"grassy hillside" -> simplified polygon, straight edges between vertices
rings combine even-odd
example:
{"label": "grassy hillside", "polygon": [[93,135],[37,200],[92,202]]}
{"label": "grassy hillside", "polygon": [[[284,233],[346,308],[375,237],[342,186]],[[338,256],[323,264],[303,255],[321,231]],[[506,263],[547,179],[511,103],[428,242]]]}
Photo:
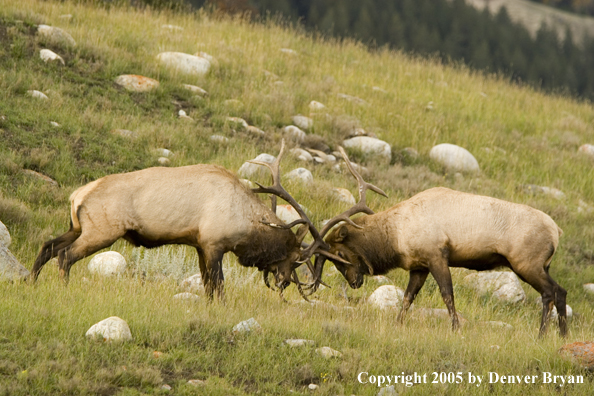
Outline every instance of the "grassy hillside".
{"label": "grassy hillside", "polygon": [[[308,103],[314,99],[327,105],[327,114],[316,114],[312,133],[335,149],[353,126],[359,126],[393,145],[392,164],[379,164],[354,152],[354,158],[369,168],[367,179],[389,193],[388,199],[370,195],[369,205],[377,212],[432,186],[443,186],[528,204],[549,213],[565,232],[550,274],[569,291],[568,301],[575,313],[567,340],[559,339],[554,325],[545,339],[536,340],[541,308],[533,303],[538,294],[525,284],[528,299],[524,304],[509,306],[479,296],[461,284],[465,271],[454,272],[456,306],[468,321],[460,333],[451,333],[448,321],[410,317],[404,326],[395,326],[396,312],[378,312],[363,301],[379,285],[373,279],[344,298],[342,278],[330,269],[326,278],[333,287],[316,294],[322,304],[306,305],[291,287],[285,304],[249,269],[242,269],[230,255],[225,259],[227,302],[183,304],[170,298],[181,289],[177,282],[186,274],[198,272],[194,250],[176,246],[146,252],[118,241],[111,249],[121,252],[132,265],[126,278],[102,279],[88,275],[86,258],[74,266],[67,289],[58,280],[56,267],[49,262],[35,287],[24,283],[0,285],[0,395],[77,394],[189,394],[222,395],[310,393],[307,384],[319,383],[318,395],[376,395],[379,388],[356,381],[360,371],[379,374],[421,373],[460,372],[486,376],[490,371],[508,375],[585,375],[585,384],[560,387],[554,384],[516,385],[423,384],[412,387],[396,385],[398,394],[552,394],[590,395],[594,378],[560,357],[556,350],[566,342],[592,340],[593,296],[584,294],[581,284],[594,281],[594,214],[582,208],[594,205],[593,161],[576,150],[583,143],[594,143],[593,106],[507,84],[498,79],[387,51],[372,54],[358,43],[326,41],[272,24],[258,25],[200,14],[180,15],[113,7],[101,8],[65,2],[0,0],[0,217],[13,235],[11,250],[29,269],[42,243],[68,230],[68,197],[78,186],[105,175],[158,165],[156,148],[172,150],[171,166],[213,162],[236,171],[244,161],[264,152],[276,155],[280,146],[280,130],[297,114],[309,114]],[[318,223],[346,208],[331,196],[331,187],[355,188],[352,179],[325,166],[308,165],[316,179],[313,189],[287,183],[287,187]],[[451,175],[429,160],[428,151],[437,143],[459,144],[474,154],[482,168],[477,176]],[[206,78],[189,77],[163,69],[154,58],[160,51],[206,52],[218,60]],[[83,335],[91,325],[114,314],[128,321],[135,341],[119,346],[88,341]],[[150,93],[129,93],[113,83],[119,74],[139,74],[160,80],[160,88]],[[286,338],[306,338],[341,351],[344,357],[327,361],[315,353],[314,348],[290,349],[282,344]],[[36,33],[38,23],[61,27],[72,35],[78,44],[72,47],[45,42]],[[436,283],[430,278],[415,302],[416,307],[444,307]],[[233,336],[230,328],[251,316],[263,326],[260,334]],[[268,133],[260,139],[236,129],[226,119],[239,116]],[[563,200],[529,193],[522,186],[528,184],[554,187],[566,193]],[[43,63],[38,55],[46,47],[64,57],[65,65]],[[501,320],[514,326],[509,332],[483,326],[482,321]],[[401,270],[388,274],[392,283],[405,288],[408,275]],[[199,99],[180,84],[201,85],[210,95]],[[57,186],[31,176],[22,170],[33,170],[56,180]],[[111,132],[115,129],[133,130],[138,136],[132,140]],[[44,91],[50,99],[43,102],[26,94],[30,90]],[[282,166],[285,172],[304,164],[287,157]],[[339,93],[361,97],[367,106],[345,101]],[[410,159],[401,151],[408,146],[420,152],[419,159]],[[208,138],[215,133],[230,138],[227,144],[214,143]],[[205,380],[201,388],[188,384],[189,379]],[[182,108],[194,121],[177,118]],[[184,30],[161,28],[169,24]]]}

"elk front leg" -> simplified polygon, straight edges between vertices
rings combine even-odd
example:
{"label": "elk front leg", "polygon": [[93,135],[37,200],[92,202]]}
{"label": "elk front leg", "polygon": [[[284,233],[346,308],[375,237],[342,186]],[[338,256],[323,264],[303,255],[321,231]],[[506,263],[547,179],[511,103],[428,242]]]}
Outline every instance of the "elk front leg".
{"label": "elk front leg", "polygon": [[214,249],[211,250],[203,251],[201,255],[199,250],[200,263],[200,267],[206,294],[211,301],[216,293],[218,300],[224,300],[224,292],[223,288],[224,280],[222,266],[222,261],[224,253],[222,250]]}
{"label": "elk front leg", "polygon": [[437,258],[430,263],[429,270],[439,286],[442,297],[452,321],[452,330],[456,331],[460,328],[459,321],[455,308],[451,275],[445,253],[444,252],[443,257]]}
{"label": "elk front leg", "polygon": [[410,276],[409,281],[403,300],[402,307],[398,315],[397,320],[398,323],[402,324],[404,320],[404,317],[422,286],[423,286],[429,273],[429,270],[415,270],[410,272]]}

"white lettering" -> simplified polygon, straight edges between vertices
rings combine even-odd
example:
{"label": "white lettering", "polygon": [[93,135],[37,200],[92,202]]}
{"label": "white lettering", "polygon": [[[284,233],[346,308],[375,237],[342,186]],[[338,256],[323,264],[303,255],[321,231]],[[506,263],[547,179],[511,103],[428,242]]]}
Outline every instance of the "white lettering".
{"label": "white lettering", "polygon": [[363,374],[368,375],[368,372],[360,372],[357,378],[359,382],[359,383],[363,384],[367,383],[367,380],[364,381],[366,382],[363,382],[362,377]]}

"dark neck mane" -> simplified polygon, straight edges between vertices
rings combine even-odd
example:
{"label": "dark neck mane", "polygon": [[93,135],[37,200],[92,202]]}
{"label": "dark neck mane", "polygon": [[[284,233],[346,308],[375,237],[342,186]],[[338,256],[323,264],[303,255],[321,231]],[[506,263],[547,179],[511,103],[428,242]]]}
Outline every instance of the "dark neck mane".
{"label": "dark neck mane", "polygon": [[289,253],[288,248],[291,237],[295,238],[292,231],[276,229],[268,226],[257,227],[257,228],[244,243],[239,243],[233,251],[237,255],[239,263],[243,266],[248,267],[256,267],[261,270],[267,267],[271,264],[286,259]]}
{"label": "dark neck mane", "polygon": [[[377,224],[372,227],[365,227],[360,230],[351,229],[349,237],[352,242],[350,246],[352,250],[360,256],[361,264],[365,263],[362,258],[363,256],[370,263],[373,269],[373,275],[381,275],[385,274],[391,270],[400,267],[401,257],[392,247],[393,241],[390,240],[388,233],[383,226]],[[365,269],[367,272],[367,265]]]}

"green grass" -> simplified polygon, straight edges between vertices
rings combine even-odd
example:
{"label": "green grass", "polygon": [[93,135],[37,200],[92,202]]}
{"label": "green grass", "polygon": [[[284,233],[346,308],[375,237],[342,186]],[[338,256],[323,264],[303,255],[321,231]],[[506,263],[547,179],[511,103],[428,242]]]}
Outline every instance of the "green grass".
{"label": "green grass", "polygon": [[[287,290],[285,304],[249,269],[240,268],[233,256],[226,257],[226,303],[180,303],[171,297],[181,290],[176,281],[198,270],[195,250],[177,246],[148,251],[117,242],[111,249],[121,252],[132,266],[119,280],[91,277],[86,268],[89,257],[74,266],[69,287],[62,286],[52,261],[46,265],[37,285],[0,283],[0,395],[93,394],[166,394],[162,384],[173,386],[172,394],[224,395],[310,393],[307,384],[320,383],[319,395],[377,395],[378,387],[359,384],[356,376],[363,371],[379,375],[443,372],[519,375],[584,375],[586,384],[560,387],[553,385],[439,385],[395,386],[399,394],[546,394],[590,395],[594,377],[561,358],[557,351],[565,342],[593,340],[594,298],[583,293],[582,283],[594,281],[594,247],[593,214],[577,212],[580,199],[594,207],[593,162],[576,151],[582,143],[594,143],[592,105],[507,84],[500,79],[390,51],[371,52],[356,42],[326,40],[269,23],[256,24],[202,14],[181,14],[60,2],[0,0],[0,137],[0,217],[13,236],[12,252],[29,268],[43,242],[68,230],[68,195],[78,187],[103,175],[157,166],[156,147],[173,150],[171,166],[212,162],[236,171],[244,161],[264,152],[277,155],[280,145],[279,130],[297,114],[309,114],[308,104],[312,99],[326,104],[329,116],[315,115],[314,133],[335,149],[353,124],[364,128],[393,145],[393,163],[381,165],[352,153],[370,169],[367,179],[388,192],[390,199],[369,195],[369,205],[377,212],[432,186],[443,186],[528,204],[549,213],[564,231],[550,274],[569,291],[568,302],[576,313],[567,340],[557,337],[555,326],[543,340],[536,340],[541,308],[532,303],[538,294],[526,284],[527,302],[512,306],[499,304],[461,285],[464,271],[454,271],[456,306],[468,321],[459,333],[451,333],[448,321],[410,317],[402,327],[395,324],[396,312],[379,312],[368,307],[363,300],[379,285],[371,279],[360,290],[347,290],[348,302],[342,296],[343,279],[330,269],[325,277],[334,288],[317,292],[317,299],[328,304],[304,305],[294,289]],[[331,187],[355,188],[353,179],[324,166],[309,166],[316,181],[313,189],[287,184],[287,188],[311,213],[317,224],[346,208],[331,197]],[[461,145],[476,155],[482,170],[479,175],[461,177],[447,173],[427,158],[432,145],[445,142]],[[159,66],[154,57],[161,51],[205,52],[214,56],[219,63],[203,78],[178,75]],[[87,340],[83,335],[92,324],[115,314],[130,323],[134,341],[113,345]],[[160,80],[160,89],[147,94],[130,93],[113,84],[119,74],[140,74]],[[34,34],[39,22],[61,27],[73,36],[78,46],[66,47],[44,42]],[[419,307],[444,307],[436,283],[430,278],[414,303]],[[567,195],[565,200],[529,195],[520,188],[524,183],[557,187]],[[268,133],[260,139],[232,129],[227,116],[238,116]],[[253,316],[263,327],[259,334],[233,336],[232,326]],[[50,48],[65,58],[66,66],[44,64],[38,57],[41,48]],[[282,344],[287,337],[313,339],[317,346],[293,350]],[[326,361],[314,352],[323,345],[342,351],[343,358]],[[210,93],[206,98],[196,98],[179,86],[183,83],[199,85]],[[56,180],[57,187],[26,175],[22,169],[32,169]],[[481,322],[498,319],[515,327],[509,331],[487,328]],[[388,274],[394,284],[404,288],[409,276],[401,270]],[[45,91],[51,99],[43,103],[25,94],[30,89]],[[357,96],[369,103],[366,107],[340,99],[339,93]],[[110,132],[115,129],[130,129],[138,134],[133,141]],[[406,146],[418,150],[420,158],[413,161],[400,154]],[[229,144],[217,145],[208,139],[214,133],[229,137]],[[282,163],[285,172],[302,164],[288,157]],[[183,33],[160,29],[163,24],[181,25]],[[179,109],[185,110],[195,121],[177,119]],[[204,388],[187,384],[188,379],[205,380]],[[278,84],[263,71],[275,73],[284,84]],[[295,49],[296,57],[280,51],[281,47]],[[72,13],[70,22],[59,16]]]}

